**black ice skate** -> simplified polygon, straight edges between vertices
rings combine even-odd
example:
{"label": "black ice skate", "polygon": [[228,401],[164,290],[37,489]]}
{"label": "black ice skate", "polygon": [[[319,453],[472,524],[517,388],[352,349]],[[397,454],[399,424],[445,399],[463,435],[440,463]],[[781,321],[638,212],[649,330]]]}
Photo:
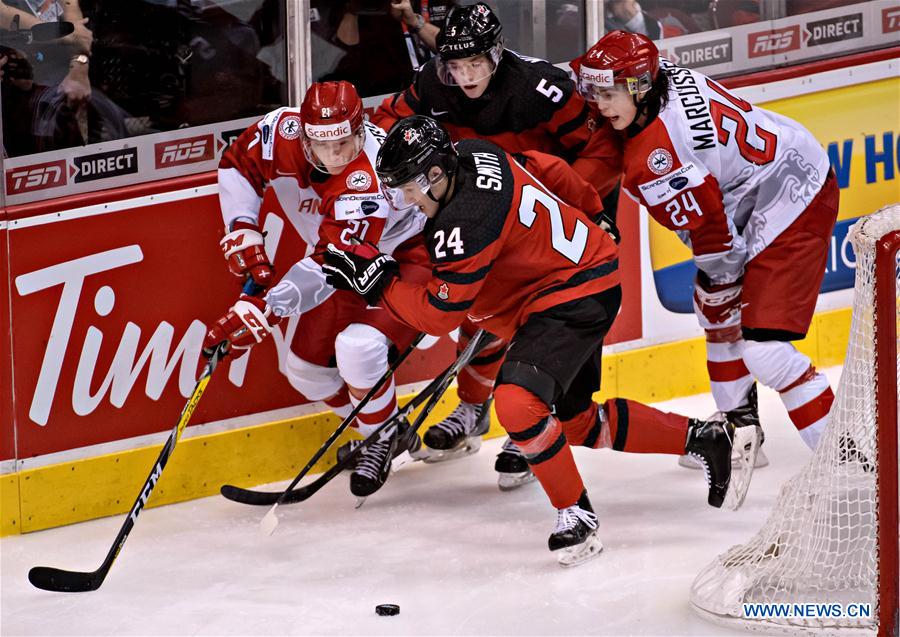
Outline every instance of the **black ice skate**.
{"label": "black ice skate", "polygon": [[[736,428],[731,422],[711,421],[702,421],[690,418],[685,452],[699,461],[703,467],[709,489],[708,503],[712,506],[719,508],[727,499],[729,507],[735,510],[741,506],[746,495],[754,467],[752,454],[759,444],[759,428],[750,426]],[[743,450],[740,470],[732,471],[731,455],[734,448]]]}
{"label": "black ice skate", "polygon": [[[352,439],[340,446],[336,452],[336,462],[339,464],[343,462],[347,456],[361,444],[363,440],[356,439]],[[344,467],[344,470],[352,470],[355,468],[358,457]]]}
{"label": "black ice skate", "polygon": [[492,397],[482,404],[474,404],[461,402],[447,418],[427,430],[424,436],[424,442],[429,452],[424,462],[431,463],[442,462],[474,454],[480,449],[482,436],[488,431],[490,424],[490,407],[493,399]]}
{"label": "black ice skate", "polygon": [[551,551],[561,551],[558,557],[558,561],[561,566],[568,567],[579,565],[598,555],[602,550],[602,544],[598,535],[598,520],[594,512],[585,490],[576,504],[558,511],[557,525],[555,530],[549,537],[548,546]]}
{"label": "black ice skate", "polygon": [[379,434],[380,438],[373,443],[367,446],[357,458],[357,462],[350,479],[350,487],[351,493],[359,498],[364,498],[374,493],[382,487],[390,473],[391,461],[396,452],[398,440],[395,426]]}
{"label": "black ice skate", "polygon": [[379,435],[379,439],[367,446],[357,458],[356,467],[351,475],[350,484],[351,493],[358,498],[357,509],[364,503],[365,498],[379,490],[385,483],[390,472],[413,460],[421,458],[422,442],[416,431],[412,430],[407,421],[403,420],[395,427],[389,427]]}
{"label": "black ice skate", "polygon": [[860,451],[854,439],[846,434],[841,434],[838,445],[838,460],[839,464],[858,464],[863,471],[867,473],[874,472],[875,468],[866,455]]}
{"label": "black ice skate", "polygon": [[495,470],[498,474],[498,486],[501,491],[509,491],[528,483],[533,482],[536,478],[529,466],[523,454],[511,439],[507,438],[495,462]]}
{"label": "black ice skate", "polygon": [[[709,420],[727,420],[737,427],[750,426],[761,427],[758,412],[758,401],[756,384],[754,383],[747,397],[747,404],[727,412],[717,412]],[[761,447],[766,437],[760,427],[760,439],[754,463],[756,469],[768,466],[769,462]],[[702,469],[702,465],[691,456],[686,454],[679,457],[679,465],[686,468],[697,469]],[[732,453],[732,471],[739,470],[744,456],[741,450],[735,447]]]}

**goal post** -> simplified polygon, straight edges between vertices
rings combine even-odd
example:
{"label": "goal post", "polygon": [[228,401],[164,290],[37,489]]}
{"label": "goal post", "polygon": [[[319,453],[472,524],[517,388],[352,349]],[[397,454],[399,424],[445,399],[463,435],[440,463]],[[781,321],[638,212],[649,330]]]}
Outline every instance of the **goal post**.
{"label": "goal post", "polygon": [[856,268],[850,336],[844,366],[827,427],[814,454],[800,472],[784,484],[768,520],[752,539],[721,554],[697,575],[691,589],[691,605],[701,616],[720,624],[775,634],[898,636],[898,416],[898,372],[897,347],[900,229],[900,203],[859,219],[849,231],[856,258]]}

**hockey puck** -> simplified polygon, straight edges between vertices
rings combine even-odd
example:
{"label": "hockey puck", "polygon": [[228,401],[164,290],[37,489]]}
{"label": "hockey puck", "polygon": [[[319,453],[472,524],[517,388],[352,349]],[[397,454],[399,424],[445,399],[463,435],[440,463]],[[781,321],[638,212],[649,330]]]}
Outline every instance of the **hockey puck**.
{"label": "hockey puck", "polygon": [[398,615],[400,611],[399,605],[393,604],[380,604],[376,606],[376,613],[380,616],[391,616]]}

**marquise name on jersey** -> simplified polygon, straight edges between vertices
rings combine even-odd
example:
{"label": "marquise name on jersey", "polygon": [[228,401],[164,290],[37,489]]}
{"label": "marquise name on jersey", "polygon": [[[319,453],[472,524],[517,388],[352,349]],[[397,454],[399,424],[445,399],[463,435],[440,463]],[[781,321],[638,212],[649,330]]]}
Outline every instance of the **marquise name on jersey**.
{"label": "marquise name on jersey", "polygon": [[639,189],[648,206],[654,206],[665,202],[671,199],[684,189],[696,187],[703,184],[705,175],[694,163],[689,163],[657,179],[638,185]]}
{"label": "marquise name on jersey", "polygon": [[693,142],[693,151],[715,149],[716,135],[707,100],[698,84],[696,75],[689,69],[678,67],[663,59],[661,65],[675,89],[684,113],[689,125]]}
{"label": "marquise name on jersey", "polygon": [[495,154],[486,152],[473,152],[472,155],[475,162],[477,175],[475,184],[477,189],[486,190],[501,191],[503,186],[502,179],[502,171],[499,157]]}

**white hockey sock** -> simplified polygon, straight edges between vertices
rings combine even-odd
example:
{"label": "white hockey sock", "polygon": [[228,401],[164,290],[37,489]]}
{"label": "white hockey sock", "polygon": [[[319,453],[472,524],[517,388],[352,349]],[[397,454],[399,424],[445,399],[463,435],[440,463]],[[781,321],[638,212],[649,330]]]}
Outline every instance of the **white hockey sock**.
{"label": "white hockey sock", "polygon": [[754,381],[743,359],[744,343],[739,326],[727,328],[706,330],[707,365],[712,393],[718,408],[723,411],[730,411],[744,404]]}
{"label": "white hockey sock", "polygon": [[834,396],[826,377],[816,371],[808,357],[798,351],[791,343],[774,341],[761,342],[749,341],[745,345],[744,359],[748,369],[761,383],[778,391],[791,420],[808,446],[814,450],[828,420],[828,415]]}

